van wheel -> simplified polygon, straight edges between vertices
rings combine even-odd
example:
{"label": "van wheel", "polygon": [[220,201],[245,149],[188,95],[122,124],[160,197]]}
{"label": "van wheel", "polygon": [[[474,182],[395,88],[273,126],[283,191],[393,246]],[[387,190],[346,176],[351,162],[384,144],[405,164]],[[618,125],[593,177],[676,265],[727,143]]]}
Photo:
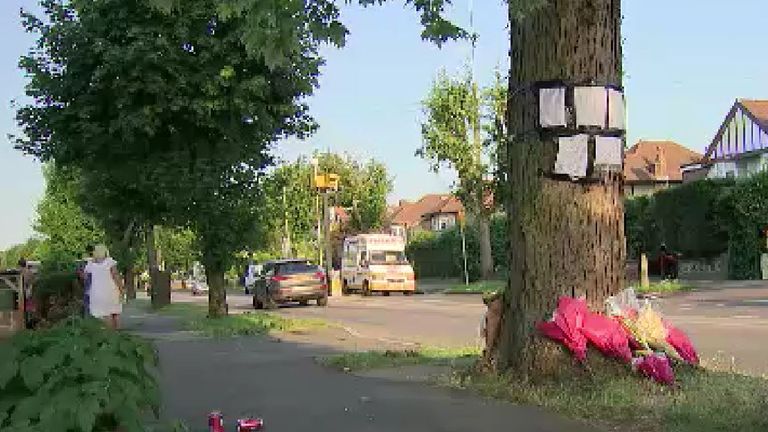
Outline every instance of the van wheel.
{"label": "van wheel", "polygon": [[362,292],[362,296],[370,296],[371,294],[370,286],[368,281],[364,281],[363,283]]}
{"label": "van wheel", "polygon": [[317,305],[321,307],[324,307],[328,305],[328,297],[326,296],[317,299]]}
{"label": "van wheel", "polygon": [[299,300],[299,305],[302,306],[307,306],[308,304],[308,300],[301,300],[300,302]]}
{"label": "van wheel", "polygon": [[386,291],[382,292],[382,295],[386,297],[389,296],[390,296],[390,292],[389,291]]}

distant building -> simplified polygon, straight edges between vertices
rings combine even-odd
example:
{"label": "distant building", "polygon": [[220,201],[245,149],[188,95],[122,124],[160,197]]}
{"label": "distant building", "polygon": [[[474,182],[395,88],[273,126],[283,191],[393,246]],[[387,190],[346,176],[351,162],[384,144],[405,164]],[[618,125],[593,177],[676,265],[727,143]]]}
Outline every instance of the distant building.
{"label": "distant building", "polygon": [[430,194],[424,196],[416,202],[401,200],[398,205],[391,208],[391,233],[407,239],[408,232],[415,229],[419,229],[436,232],[444,231],[453,227],[458,223],[459,217],[465,211],[462,203],[454,196],[450,194]]}
{"label": "distant building", "polygon": [[698,161],[703,156],[673,141],[660,141],[640,140],[625,153],[624,170],[625,183],[624,190],[626,197],[649,195],[658,191],[683,182],[682,167]]}
{"label": "distant building", "polygon": [[684,167],[684,178],[686,182],[707,178],[730,178],[747,177],[768,168],[768,100],[757,100],[737,99],[721,125],[702,159]]}

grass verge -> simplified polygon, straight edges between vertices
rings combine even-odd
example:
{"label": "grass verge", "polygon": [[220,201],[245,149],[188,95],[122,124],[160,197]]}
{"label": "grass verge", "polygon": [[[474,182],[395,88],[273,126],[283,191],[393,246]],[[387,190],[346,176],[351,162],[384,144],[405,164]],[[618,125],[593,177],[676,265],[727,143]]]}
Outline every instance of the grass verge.
{"label": "grass verge", "polygon": [[643,287],[638,285],[635,289],[636,293],[641,294],[652,294],[650,293],[666,294],[691,291],[694,288],[677,280],[666,280],[652,283],[647,287]]}
{"label": "grass verge", "polygon": [[493,280],[489,281],[482,281],[470,283],[469,285],[459,284],[453,286],[443,291],[446,294],[485,294],[498,292],[503,290],[505,286],[505,282],[500,280]]}
{"label": "grass verge", "polygon": [[665,431],[673,432],[758,431],[768,430],[768,382],[763,378],[750,377],[734,373],[685,368],[677,370],[677,386],[673,388],[664,387],[632,374],[620,375],[596,372],[561,381],[526,381],[507,376],[471,375],[456,375],[450,380],[449,385],[468,389],[482,395],[521,404],[540,406],[563,415],[584,420],[593,424],[611,429],[648,432]]}
{"label": "grass verge", "polygon": [[423,348],[418,350],[353,352],[319,359],[321,364],[338,370],[357,371],[415,365],[437,365],[460,366],[473,362],[480,353],[479,348],[469,348],[453,349]]}
{"label": "grass verge", "polygon": [[169,305],[161,309],[158,313],[174,316],[180,318],[184,329],[196,332],[210,337],[229,337],[265,334],[274,331],[297,333],[307,332],[328,327],[330,325],[326,321],[315,319],[303,319],[287,318],[274,313],[259,311],[234,315],[216,319],[207,319],[207,306],[198,304],[179,303]]}
{"label": "grass verge", "polygon": [[613,364],[604,368],[593,367],[589,370],[573,370],[566,378],[554,379],[525,380],[515,375],[493,375],[473,372],[467,366],[478,354],[478,349],[449,350],[425,349],[420,351],[352,353],[321,359],[321,363],[340,370],[357,371],[422,364],[454,366],[454,372],[439,379],[438,384],[454,388],[465,389],[483,396],[504,400],[517,404],[538,406],[567,417],[580,419],[601,429],[640,432],[715,432],[736,431],[755,432],[768,430],[768,380],[727,371],[718,371],[680,366],[676,369],[677,383],[675,387],[661,386]]}

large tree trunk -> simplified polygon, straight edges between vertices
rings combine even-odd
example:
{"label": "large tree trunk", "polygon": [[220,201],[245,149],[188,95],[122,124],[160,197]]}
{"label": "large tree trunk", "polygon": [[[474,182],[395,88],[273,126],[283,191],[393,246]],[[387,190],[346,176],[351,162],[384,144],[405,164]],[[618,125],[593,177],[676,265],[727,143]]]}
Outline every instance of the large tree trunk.
{"label": "large tree trunk", "polygon": [[520,20],[511,12],[511,61],[508,105],[509,137],[507,151],[509,172],[507,205],[510,259],[508,287],[505,294],[503,320],[495,358],[498,369],[512,369],[524,374],[541,375],[556,372],[562,365],[562,351],[535,334],[535,324],[550,317],[559,296],[585,296],[591,308],[601,310],[606,297],[623,289],[625,253],[621,178],[614,176],[601,183],[585,185],[547,179],[542,173],[552,171],[557,152],[555,139],[542,141],[534,131],[538,121],[538,95],[529,88],[536,81],[555,80],[620,85],[622,78],[621,65],[620,0],[550,0],[547,5]]}
{"label": "large tree trunk", "polygon": [[482,211],[478,216],[479,239],[480,245],[480,251],[481,277],[485,280],[490,279],[494,273],[494,267],[492,251],[490,227],[490,217]]}
{"label": "large tree trunk", "polygon": [[209,291],[208,305],[209,307],[208,318],[218,318],[227,316],[228,312],[225,280],[223,266],[213,263],[205,263],[205,270]]}
{"label": "large tree trunk", "polygon": [[170,285],[170,274],[167,272],[161,272],[159,268],[156,244],[156,227],[151,227],[147,230],[146,239],[148,263],[150,277],[151,301],[153,308],[160,308],[170,304],[171,300]]}
{"label": "large tree trunk", "polygon": [[126,269],[124,279],[126,294],[126,299],[131,300],[136,299],[136,286],[135,269],[133,265],[129,265]]}

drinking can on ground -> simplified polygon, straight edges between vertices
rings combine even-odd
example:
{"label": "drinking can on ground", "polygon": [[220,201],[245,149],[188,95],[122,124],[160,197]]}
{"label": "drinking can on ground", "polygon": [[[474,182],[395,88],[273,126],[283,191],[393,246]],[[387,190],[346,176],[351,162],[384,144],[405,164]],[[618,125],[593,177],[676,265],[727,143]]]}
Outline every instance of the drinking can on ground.
{"label": "drinking can on ground", "polygon": [[260,418],[247,418],[245,419],[241,419],[237,420],[237,432],[253,432],[261,430],[263,427],[263,420]]}
{"label": "drinking can on ground", "polygon": [[208,416],[208,420],[209,432],[225,432],[224,428],[224,424],[223,417],[222,413],[218,411],[213,411]]}

